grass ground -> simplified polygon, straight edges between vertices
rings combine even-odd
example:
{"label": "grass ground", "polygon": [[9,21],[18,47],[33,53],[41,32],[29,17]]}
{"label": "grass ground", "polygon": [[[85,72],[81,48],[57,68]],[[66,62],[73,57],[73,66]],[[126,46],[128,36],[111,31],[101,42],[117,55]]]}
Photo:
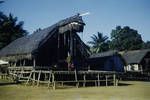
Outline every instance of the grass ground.
{"label": "grass ground", "polygon": [[130,81],[123,81],[121,82],[125,85],[115,87],[113,86],[103,87],[105,86],[99,87],[90,87],[82,88],[82,87],[77,89],[77,88],[58,89],[57,90],[47,89],[47,87],[42,87],[44,86],[38,87],[28,86],[12,84],[9,82],[2,80],[0,80],[0,100],[150,100],[150,82],[146,82]]}

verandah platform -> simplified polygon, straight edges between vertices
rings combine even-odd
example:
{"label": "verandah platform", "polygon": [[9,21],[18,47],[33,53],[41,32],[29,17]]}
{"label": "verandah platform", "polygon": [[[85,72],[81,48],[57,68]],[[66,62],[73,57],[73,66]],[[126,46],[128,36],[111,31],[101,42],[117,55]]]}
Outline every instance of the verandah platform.
{"label": "verandah platform", "polygon": [[81,86],[85,87],[86,86],[90,83],[94,84],[94,86],[101,86],[102,84],[106,86],[108,86],[110,82],[113,86],[117,86],[118,84],[118,78],[119,73],[112,71],[100,71],[96,70],[80,71],[75,71],[77,70],[71,71],[63,71],[41,70],[34,70],[33,67],[10,67],[9,70],[10,76],[14,78],[15,77],[17,81],[22,81],[26,82],[26,86],[27,85],[31,84],[35,86],[39,86],[39,84],[47,84],[47,85],[48,88],[52,87],[54,89],[59,86],[64,86],[64,84],[70,84],[77,87],[77,88]]}

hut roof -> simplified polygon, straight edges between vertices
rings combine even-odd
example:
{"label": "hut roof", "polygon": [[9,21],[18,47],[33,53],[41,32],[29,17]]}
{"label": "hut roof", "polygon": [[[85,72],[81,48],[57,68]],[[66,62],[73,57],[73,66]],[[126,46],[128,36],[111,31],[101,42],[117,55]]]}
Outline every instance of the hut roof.
{"label": "hut roof", "polygon": [[[85,25],[83,21],[81,16],[77,15],[70,17],[66,19],[62,20],[55,24],[49,27],[42,30],[37,31],[30,35],[22,37],[18,39],[17,39],[2,49],[1,49],[0,53],[0,57],[14,56],[18,56],[17,55],[21,57],[23,56],[23,57],[27,56],[25,57],[31,57],[34,52],[44,43],[54,34],[57,32],[58,33],[60,27],[66,26],[68,24],[70,24],[74,22],[78,23],[84,26]],[[78,29],[78,32],[82,32],[83,31],[83,27],[82,29]],[[70,27],[65,27],[64,30],[63,29],[62,27],[61,30],[62,31],[66,30],[66,28],[68,28]]]}
{"label": "hut roof", "polygon": [[118,54],[117,50],[112,50],[110,51],[103,52],[101,53],[93,54],[88,58],[96,58],[105,57],[112,56]]}
{"label": "hut roof", "polygon": [[148,49],[144,49],[146,50],[139,50],[129,51],[122,53],[122,55],[125,60],[127,64],[132,64],[137,63],[137,64],[141,63],[141,62],[148,52],[150,52],[150,50]]}

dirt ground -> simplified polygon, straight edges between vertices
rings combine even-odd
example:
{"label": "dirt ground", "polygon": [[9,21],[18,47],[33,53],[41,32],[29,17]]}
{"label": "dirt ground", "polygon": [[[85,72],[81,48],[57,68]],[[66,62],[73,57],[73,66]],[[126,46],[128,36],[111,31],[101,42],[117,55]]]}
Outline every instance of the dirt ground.
{"label": "dirt ground", "polygon": [[131,81],[122,81],[120,85],[121,86],[112,86],[104,87],[106,86],[96,87],[88,87],[82,88],[84,87],[76,88],[68,88],[52,90],[42,86],[38,87],[29,86],[12,84],[12,83],[2,80],[0,80],[0,100],[150,100],[150,82]]}

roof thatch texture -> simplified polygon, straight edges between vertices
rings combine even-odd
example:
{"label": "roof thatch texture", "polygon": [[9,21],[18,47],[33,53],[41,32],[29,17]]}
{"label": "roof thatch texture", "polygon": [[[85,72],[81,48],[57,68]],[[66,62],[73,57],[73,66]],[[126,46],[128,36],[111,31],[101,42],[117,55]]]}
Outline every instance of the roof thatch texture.
{"label": "roof thatch texture", "polygon": [[[82,27],[80,27],[72,26],[72,30],[73,32],[75,27],[76,29],[76,31],[81,32],[83,31],[83,27],[85,25],[83,21],[81,16],[77,15],[74,16],[69,18],[68,18],[64,20],[60,21],[57,23],[49,27],[42,30],[37,31],[30,35],[22,37],[22,38],[17,39],[11,43],[7,46],[3,48],[0,52],[0,56],[2,60],[4,57],[6,61],[7,57],[9,59],[13,59],[15,56],[15,60],[18,56],[18,58],[32,58],[34,53],[35,53],[38,48],[40,48],[40,46],[46,42],[52,35],[57,33],[59,32],[59,28],[61,28],[61,32],[64,32],[68,29],[66,28],[70,28],[69,26],[65,26],[72,23],[74,23],[72,22],[79,23],[81,26],[82,24]],[[69,30],[71,29],[69,29],[67,30]]]}
{"label": "roof thatch texture", "polygon": [[148,52],[150,52],[150,50],[148,49],[144,49],[146,50],[137,50],[129,51],[122,53],[122,55],[125,60],[127,64],[140,64],[141,62]]}
{"label": "roof thatch texture", "polygon": [[107,57],[112,56],[118,54],[118,51],[116,50],[110,50],[112,51],[108,51],[95,54],[93,54],[88,58],[94,58]]}

